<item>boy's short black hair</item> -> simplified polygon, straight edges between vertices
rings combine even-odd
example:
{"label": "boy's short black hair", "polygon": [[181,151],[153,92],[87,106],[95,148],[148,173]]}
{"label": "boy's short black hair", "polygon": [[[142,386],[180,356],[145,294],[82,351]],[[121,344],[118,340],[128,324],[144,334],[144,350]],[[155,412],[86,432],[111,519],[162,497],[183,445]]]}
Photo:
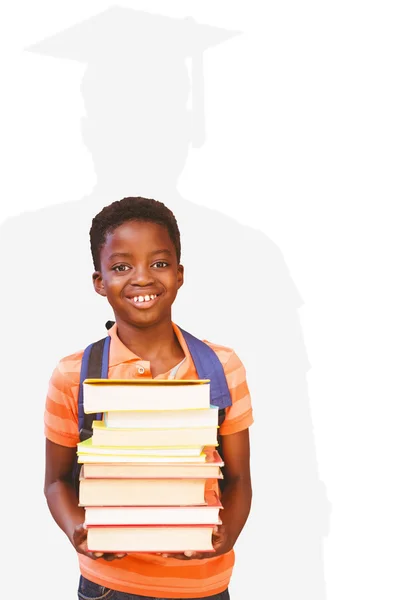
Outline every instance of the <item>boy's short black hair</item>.
{"label": "boy's short black hair", "polygon": [[100,270],[100,252],[105,243],[106,236],[121,225],[129,221],[135,221],[150,222],[158,224],[167,228],[171,240],[175,247],[178,263],[180,263],[181,253],[180,233],[175,216],[162,202],[152,199],[140,197],[127,197],[120,200],[116,201],[105,207],[93,218],[90,233],[90,241],[92,257],[95,270]]}

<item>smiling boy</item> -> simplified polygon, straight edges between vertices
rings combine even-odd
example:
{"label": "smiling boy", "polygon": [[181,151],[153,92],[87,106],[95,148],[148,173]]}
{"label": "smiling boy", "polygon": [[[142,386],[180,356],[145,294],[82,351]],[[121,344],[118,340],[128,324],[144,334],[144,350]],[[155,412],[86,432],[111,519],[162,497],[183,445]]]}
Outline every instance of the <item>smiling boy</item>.
{"label": "smiling boy", "polygon": [[[224,509],[221,513],[222,524],[214,534],[213,541],[215,552],[162,555],[144,553],[120,554],[92,554],[87,549],[83,507],[79,507],[72,476],[79,436],[78,425],[78,396],[82,351],[61,360],[54,371],[50,383],[45,412],[46,457],[45,495],[53,518],[68,537],[78,554],[81,574],[78,594],[80,598],[112,598],[116,600],[148,600],[154,598],[206,598],[210,600],[229,600],[228,588],[234,562],[233,547],[247,519],[251,504],[250,450],[248,428],[253,421],[251,403],[243,365],[232,349],[206,342],[214,351],[223,366],[232,402],[220,427],[221,448],[224,458],[224,488],[221,499]],[[93,283],[96,292],[107,299],[115,314],[115,323],[108,332],[111,337],[108,376],[114,378],[194,379],[199,377],[182,332],[172,320],[172,305],[184,280],[184,270],[180,262],[181,251],[179,230],[173,213],[160,202],[143,198],[124,198],[103,209],[93,220],[90,234],[91,248],[94,266]],[[211,483],[218,492],[217,480]]]}

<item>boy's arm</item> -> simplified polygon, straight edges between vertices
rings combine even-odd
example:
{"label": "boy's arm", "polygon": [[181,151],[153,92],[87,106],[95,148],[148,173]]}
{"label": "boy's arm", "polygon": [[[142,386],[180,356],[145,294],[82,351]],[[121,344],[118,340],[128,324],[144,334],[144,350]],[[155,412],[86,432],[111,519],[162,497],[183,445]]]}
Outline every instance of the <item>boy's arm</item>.
{"label": "boy's arm", "polygon": [[44,491],[50,511],[54,519],[59,526],[66,534],[70,541],[74,546],[73,537],[75,527],[83,523],[85,518],[85,513],[83,508],[78,506],[78,501],[75,490],[72,484],[72,476],[73,468],[76,452],[76,448],[63,446],[46,439],[46,462]]}
{"label": "boy's arm", "polygon": [[110,560],[117,558],[122,558],[125,554],[117,555],[113,554],[93,553],[89,552],[87,546],[87,532],[84,526],[85,513],[84,508],[78,506],[78,499],[73,485],[72,476],[76,451],[76,447],[68,447],[60,445],[46,439],[46,462],[44,491],[51,514],[58,525],[65,533],[77,551],[94,559],[101,557]]}
{"label": "boy's arm", "polygon": [[77,445],[79,441],[77,405],[78,401],[79,379],[82,358],[81,353],[77,353],[61,360],[54,370],[49,385],[46,403],[44,419],[46,440],[46,459],[44,493],[51,513],[55,521],[67,536],[77,551],[92,558],[97,558],[102,555],[104,559],[112,559],[118,556],[99,553],[95,554],[88,552],[86,539],[87,533],[84,523],[85,515],[84,508],[78,506],[78,499],[74,488],[73,475]]}
{"label": "boy's arm", "polygon": [[221,540],[216,536],[213,546],[219,555],[232,549],[247,520],[251,508],[252,494],[250,467],[250,453],[249,428],[239,432],[228,435],[221,436],[221,442],[225,465],[224,472],[225,476],[224,489],[221,500],[223,508],[220,512],[220,517],[223,523]]}
{"label": "boy's arm", "polygon": [[162,553],[165,557],[169,556],[180,559],[194,559],[211,558],[226,553],[232,549],[247,520],[250,511],[252,496],[252,491],[250,469],[250,453],[249,432],[248,428],[236,433],[221,436],[221,441],[225,467],[224,491],[221,500],[223,509],[219,512],[222,524],[214,529],[213,540],[214,552],[196,552],[188,551],[181,554],[170,554]]}
{"label": "boy's arm", "polygon": [[215,552],[208,553],[188,552],[178,555],[170,555],[181,559],[214,557],[227,552],[231,550],[246,522],[250,511],[252,496],[252,491],[250,471],[250,456],[249,427],[253,422],[251,400],[246,380],[246,374],[244,366],[235,352],[231,351],[229,358],[223,364],[226,377],[233,405],[226,409],[225,418],[220,429],[220,439],[225,466],[224,471],[224,489],[221,501],[224,508],[219,512],[222,524],[217,527],[213,536],[213,545]]}
{"label": "boy's arm", "polygon": [[233,547],[246,522],[250,511],[252,496],[252,491],[250,469],[250,453],[249,430],[245,429],[236,433],[221,436],[221,442],[225,465],[224,472],[224,489],[221,500],[223,508],[219,514],[223,524],[215,528],[213,536],[213,545],[215,552],[209,553],[202,553],[184,552],[185,556],[191,558],[211,558],[229,552]]}

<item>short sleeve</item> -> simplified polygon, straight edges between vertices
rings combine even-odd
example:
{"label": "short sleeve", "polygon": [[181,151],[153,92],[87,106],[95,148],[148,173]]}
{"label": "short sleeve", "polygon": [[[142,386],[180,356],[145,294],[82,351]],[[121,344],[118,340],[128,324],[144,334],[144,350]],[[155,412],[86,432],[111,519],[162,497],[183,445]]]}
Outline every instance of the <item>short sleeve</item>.
{"label": "short sleeve", "polygon": [[50,380],[48,390],[45,407],[44,422],[44,429],[45,435],[50,441],[63,446],[72,447],[76,446],[79,441],[77,402],[79,389],[79,375],[80,367],[75,359],[62,359],[54,370]]}
{"label": "short sleeve", "polygon": [[239,432],[249,427],[253,422],[253,414],[250,395],[246,379],[246,374],[244,366],[239,358],[233,350],[224,366],[224,370],[232,400],[232,406],[227,408],[225,418],[220,429],[220,434],[225,435]]}

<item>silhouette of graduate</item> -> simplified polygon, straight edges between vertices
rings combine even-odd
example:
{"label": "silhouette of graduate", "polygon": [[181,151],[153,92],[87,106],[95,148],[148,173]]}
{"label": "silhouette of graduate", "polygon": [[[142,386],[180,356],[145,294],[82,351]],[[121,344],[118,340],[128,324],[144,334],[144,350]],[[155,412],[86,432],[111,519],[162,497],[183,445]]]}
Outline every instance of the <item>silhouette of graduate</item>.
{"label": "silhouette of graduate", "polygon": [[[7,273],[7,291],[4,295],[3,364],[10,378],[18,378],[19,386],[10,386],[10,402],[20,406],[25,418],[19,426],[31,448],[32,462],[43,465],[42,421],[46,384],[58,359],[105,335],[104,323],[113,316],[92,289],[89,232],[92,218],[102,207],[125,196],[144,196],[163,201],[175,214],[181,231],[185,283],[175,304],[174,321],[197,336],[237,348],[247,368],[255,419],[251,430],[253,502],[250,518],[235,549],[240,555],[240,570],[236,571],[230,587],[233,600],[248,597],[250,591],[275,600],[322,600],[326,597],[323,567],[323,538],[328,532],[329,505],[323,483],[319,480],[306,377],[309,366],[298,313],[302,301],[279,249],[263,232],[241,224],[217,210],[200,206],[181,196],[176,186],[191,147],[201,147],[206,139],[205,129],[203,53],[235,37],[238,33],[198,23],[192,19],[176,19],[115,6],[28,48],[33,52],[45,56],[78,61],[87,65],[81,87],[86,113],[82,123],[82,137],[92,156],[98,182],[88,196],[9,219],[0,229],[2,269]],[[20,489],[31,487],[32,507],[42,514],[42,481],[39,467],[31,469]],[[29,572],[32,581],[36,579],[40,557],[30,557]],[[33,536],[39,535],[39,524],[28,521]],[[210,187],[208,205],[212,204],[214,190]],[[74,176],[65,165],[65,177]],[[21,351],[25,359],[21,378]],[[232,167],[232,178],[240,162]],[[69,546],[63,538],[58,544]],[[246,197],[241,198],[246,211]],[[260,195],[259,202],[269,201]]]}

